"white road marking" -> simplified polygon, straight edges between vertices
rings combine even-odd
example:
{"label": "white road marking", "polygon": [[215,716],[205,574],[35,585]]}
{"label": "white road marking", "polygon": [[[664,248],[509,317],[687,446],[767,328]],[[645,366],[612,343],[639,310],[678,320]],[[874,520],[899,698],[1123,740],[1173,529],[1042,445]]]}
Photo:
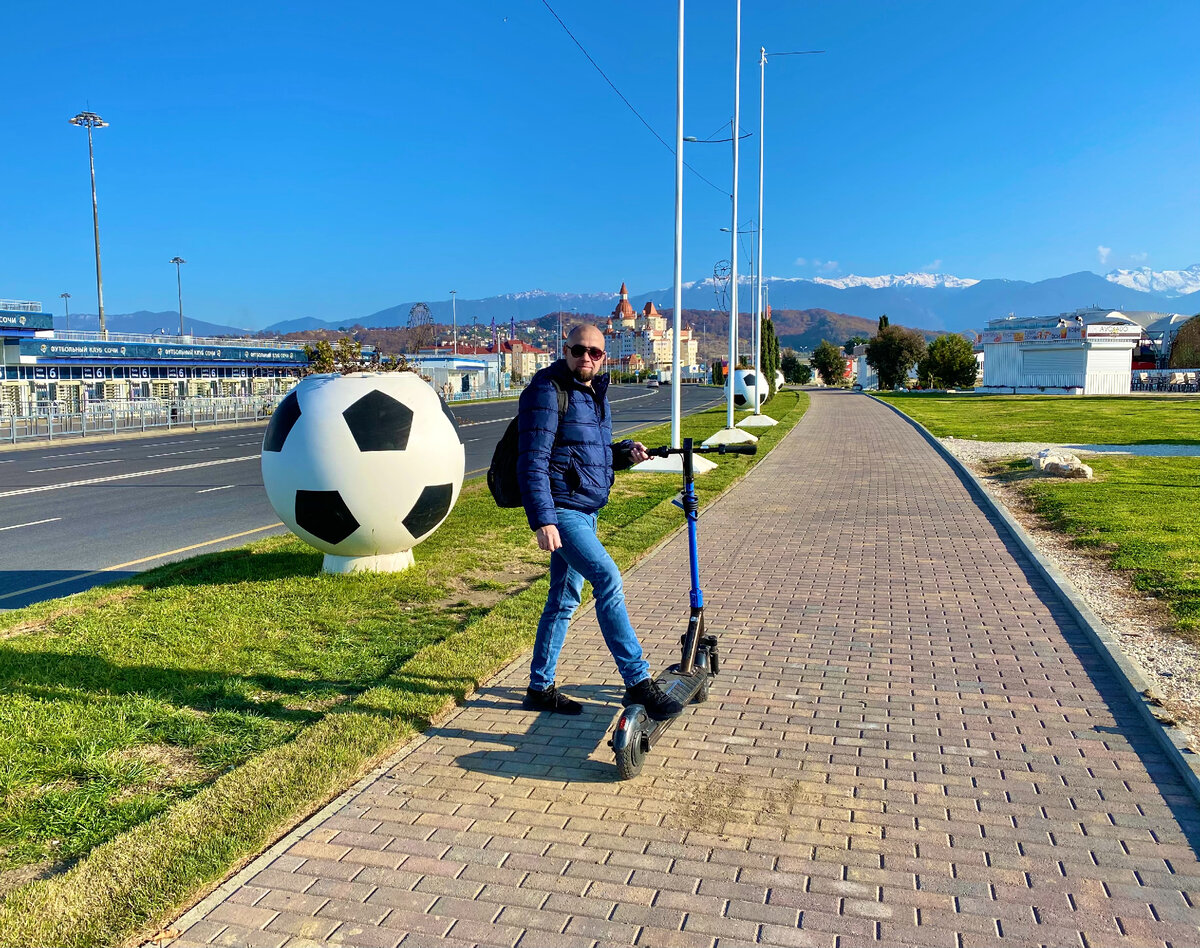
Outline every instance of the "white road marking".
{"label": "white road marking", "polygon": [[40,469],[30,469],[26,473],[38,473],[79,468],[87,466],[95,466],[104,464],[121,463],[121,459],[111,459],[102,461],[84,462],[76,464],[58,466]]}
{"label": "white road marking", "polygon": [[205,489],[200,490],[195,493],[200,494],[211,492],[219,491],[232,488],[237,485],[226,485]]}
{"label": "white road marking", "polygon": [[117,448],[112,448],[108,449],[100,449],[88,451],[76,452],[66,454],[50,455],[43,456],[42,460],[69,458],[92,455],[99,453],[112,453],[118,450]]}
{"label": "white road marking", "polygon": [[259,460],[260,454],[242,457],[208,461],[166,468],[63,483],[18,489],[0,493],[0,499],[15,496],[104,483],[132,478],[157,475],[226,464]]}
{"label": "white road marking", "polygon": [[212,447],[190,449],[156,454],[146,455],[146,459],[153,458],[174,456],[191,453],[201,453],[219,449],[223,446],[210,446]]}
{"label": "white road marking", "polygon": [[54,522],[61,520],[63,518],[57,517],[3,527],[0,527],[0,532],[15,529],[47,523]]}

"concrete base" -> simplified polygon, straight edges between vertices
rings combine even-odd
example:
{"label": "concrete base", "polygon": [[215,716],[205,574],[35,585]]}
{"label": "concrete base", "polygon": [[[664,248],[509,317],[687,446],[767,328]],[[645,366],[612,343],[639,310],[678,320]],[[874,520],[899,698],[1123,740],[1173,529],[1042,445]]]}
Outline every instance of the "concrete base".
{"label": "concrete base", "polygon": [[412,549],[395,553],[361,556],[343,556],[328,554],[324,556],[322,569],[324,573],[341,574],[357,572],[399,572],[407,569],[415,563]]}
{"label": "concrete base", "polygon": [[721,429],[702,443],[707,446],[723,444],[748,443],[756,443],[758,438],[743,429],[734,427]]}
{"label": "concrete base", "polygon": [[752,414],[735,423],[738,428],[770,427],[776,425],[777,421],[769,416],[764,414]]}
{"label": "concrete base", "polygon": [[[678,455],[672,455],[665,458],[659,457],[651,458],[634,466],[631,470],[638,472],[683,474],[682,457]],[[702,456],[693,455],[693,473],[698,475],[716,468],[717,464]]]}

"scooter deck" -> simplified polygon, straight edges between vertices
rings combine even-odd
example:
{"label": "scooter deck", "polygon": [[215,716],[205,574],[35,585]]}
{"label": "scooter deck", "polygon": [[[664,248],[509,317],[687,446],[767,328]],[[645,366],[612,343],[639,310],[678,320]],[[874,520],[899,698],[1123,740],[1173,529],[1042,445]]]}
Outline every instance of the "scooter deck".
{"label": "scooter deck", "polygon": [[[664,692],[678,699],[685,707],[690,704],[711,676],[706,666],[698,661],[692,674],[686,675],[680,673],[678,664],[673,665],[661,672],[655,679]],[[672,717],[659,721],[649,720],[650,725],[647,736],[651,748],[659,737],[677,718]]]}

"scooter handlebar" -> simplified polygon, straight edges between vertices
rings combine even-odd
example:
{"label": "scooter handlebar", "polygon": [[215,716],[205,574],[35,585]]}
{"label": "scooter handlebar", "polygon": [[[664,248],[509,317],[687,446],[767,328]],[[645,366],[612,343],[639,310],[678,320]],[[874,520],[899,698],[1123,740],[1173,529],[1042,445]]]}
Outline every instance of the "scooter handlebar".
{"label": "scooter handlebar", "polygon": [[[737,443],[739,444],[695,445],[691,449],[694,454],[705,454],[709,453],[755,455],[757,451],[757,445],[753,444]],[[684,453],[684,448],[674,448],[670,446],[662,446],[647,449],[648,455],[652,457],[666,457],[670,455],[679,455]]]}

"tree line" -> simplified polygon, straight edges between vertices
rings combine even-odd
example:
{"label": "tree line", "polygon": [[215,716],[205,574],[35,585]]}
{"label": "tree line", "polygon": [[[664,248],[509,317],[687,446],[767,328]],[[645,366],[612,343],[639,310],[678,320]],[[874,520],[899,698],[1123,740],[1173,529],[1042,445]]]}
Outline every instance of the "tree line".
{"label": "tree line", "polygon": [[917,384],[925,388],[967,388],[976,385],[978,367],[972,343],[959,334],[941,335],[928,344],[922,333],[902,326],[893,326],[885,313],[879,319],[876,333],[870,337],[853,336],[840,346],[825,339],[814,351],[810,362],[826,385],[842,384],[846,376],[846,359],[858,345],[866,344],[866,362],[878,375],[880,391],[889,391],[904,384],[915,367]]}

